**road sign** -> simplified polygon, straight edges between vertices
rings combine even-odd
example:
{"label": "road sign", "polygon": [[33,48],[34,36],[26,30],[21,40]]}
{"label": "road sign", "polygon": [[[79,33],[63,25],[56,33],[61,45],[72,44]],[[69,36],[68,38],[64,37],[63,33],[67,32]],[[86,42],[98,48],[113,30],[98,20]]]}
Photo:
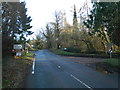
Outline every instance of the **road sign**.
{"label": "road sign", "polygon": [[21,52],[17,52],[16,55],[17,56],[21,56],[23,54]]}
{"label": "road sign", "polygon": [[13,49],[23,49],[23,45],[21,44],[14,44]]}
{"label": "road sign", "polygon": [[21,44],[14,44],[13,47],[13,51],[16,52],[16,56],[21,56],[22,55],[23,45]]}
{"label": "road sign", "polygon": [[109,49],[109,52],[112,53],[112,49]]}

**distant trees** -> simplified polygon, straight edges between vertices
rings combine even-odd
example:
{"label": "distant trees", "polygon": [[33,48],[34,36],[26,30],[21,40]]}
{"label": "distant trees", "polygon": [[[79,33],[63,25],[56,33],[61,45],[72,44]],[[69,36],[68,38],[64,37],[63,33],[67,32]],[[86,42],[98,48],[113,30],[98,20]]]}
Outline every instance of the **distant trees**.
{"label": "distant trees", "polygon": [[[74,4],[73,11],[73,23],[71,26],[69,23],[66,19],[66,14],[64,10],[63,12],[61,11],[57,12],[56,10],[55,15],[55,21],[47,24],[45,29],[41,30],[43,35],[46,39],[47,48],[53,48],[58,49],[65,48],[69,48],[72,50],[78,50],[80,52],[87,52],[91,53],[100,52],[107,52],[109,48],[108,49],[110,43],[114,43],[113,47],[115,51],[118,45],[120,45],[119,40],[119,23],[118,21],[120,20],[118,15],[119,9],[119,7],[118,7],[120,3],[116,2],[111,2],[105,3],[99,2],[94,2],[91,11],[89,8],[85,2],[85,6],[79,10],[88,8],[87,10],[83,10],[82,12],[79,12],[80,16],[80,20],[78,23],[78,18],[76,6]],[[90,11],[89,13],[88,10],[90,10]],[[86,13],[88,14],[85,14]],[[87,16],[84,16],[85,15]]]}
{"label": "distant trees", "polygon": [[30,24],[31,20],[32,21],[31,17],[26,14],[27,10],[25,7],[25,2],[3,2],[2,5],[2,43],[3,49],[2,47],[3,52],[3,56],[5,56],[7,52],[11,52],[12,50],[13,44],[18,42],[20,43],[24,43],[26,41],[25,36],[33,34],[33,32],[28,30],[33,27]]}
{"label": "distant trees", "polygon": [[54,30],[55,38],[56,48],[59,49],[61,45],[61,41],[60,43],[61,39],[60,41],[60,36],[62,29],[61,15],[61,11],[57,11],[59,12],[55,11],[55,22],[51,23],[54,25]]}
{"label": "distant trees", "polygon": [[34,48],[39,49],[41,49],[45,47],[44,45],[46,45],[44,43],[46,42],[42,39],[44,38],[39,35],[39,34],[35,36],[37,37],[36,38],[32,44],[33,46],[34,44]]}
{"label": "distant trees", "polygon": [[57,48],[57,49],[61,48],[61,33],[63,29],[62,28],[62,20],[61,11],[55,11],[55,16],[54,14],[55,21],[53,22],[48,23],[45,28],[45,29],[42,28],[40,32],[41,32],[46,39],[47,43],[47,48]]}
{"label": "distant trees", "polygon": [[48,23],[43,31],[42,29],[42,33],[45,38],[46,38],[47,44],[47,48],[52,48],[53,37],[53,33],[52,29],[49,25]]}

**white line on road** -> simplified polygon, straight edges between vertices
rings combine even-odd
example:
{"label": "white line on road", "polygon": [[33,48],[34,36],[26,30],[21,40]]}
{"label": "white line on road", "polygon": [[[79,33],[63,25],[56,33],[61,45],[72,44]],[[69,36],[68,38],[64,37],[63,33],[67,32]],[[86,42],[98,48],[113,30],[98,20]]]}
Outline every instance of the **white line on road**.
{"label": "white line on road", "polygon": [[71,75],[73,74],[69,75],[79,82],[91,90],[94,90],[92,88],[80,80],[73,75]]}
{"label": "white line on road", "polygon": [[32,67],[32,74],[34,74],[35,64],[35,57],[34,60]]}
{"label": "white line on road", "polygon": [[59,70],[61,67],[62,66],[58,66]]}

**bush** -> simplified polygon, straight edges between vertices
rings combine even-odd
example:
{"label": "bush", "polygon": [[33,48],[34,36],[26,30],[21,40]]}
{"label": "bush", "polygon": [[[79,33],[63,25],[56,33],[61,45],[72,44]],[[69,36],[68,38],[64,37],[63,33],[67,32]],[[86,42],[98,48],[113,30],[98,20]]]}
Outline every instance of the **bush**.
{"label": "bush", "polygon": [[117,54],[120,54],[120,51],[118,50],[114,52]]}
{"label": "bush", "polygon": [[81,49],[79,48],[70,47],[63,50],[69,52],[80,53],[81,51]]}

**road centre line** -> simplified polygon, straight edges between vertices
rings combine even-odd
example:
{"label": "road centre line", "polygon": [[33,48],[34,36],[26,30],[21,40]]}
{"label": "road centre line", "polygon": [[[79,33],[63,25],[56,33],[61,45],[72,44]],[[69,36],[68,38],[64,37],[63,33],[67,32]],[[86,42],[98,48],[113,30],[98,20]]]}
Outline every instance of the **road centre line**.
{"label": "road centre line", "polygon": [[[74,75],[70,74],[71,77],[72,77],[79,82],[91,90],[93,90],[93,88],[92,88],[80,80],[76,77]],[[58,66],[59,70],[61,67],[59,64]],[[67,73],[69,74],[70,73],[66,72]]]}
{"label": "road centre line", "polygon": [[[71,78],[72,77],[79,82],[88,88],[88,89],[93,90],[93,88],[92,88],[80,80],[76,77],[74,75],[70,74]],[[59,65],[56,66],[60,69],[62,67]],[[65,71],[65,72],[69,74],[69,73]]]}
{"label": "road centre line", "polygon": [[73,74],[69,75],[79,82],[91,90],[94,90],[92,88],[80,80],[73,75],[71,75]]}
{"label": "road centre line", "polygon": [[[80,80],[73,75],[71,74],[69,75],[79,82],[91,90],[94,90],[92,88]],[[36,73],[34,72],[35,70],[35,57],[34,60],[32,67],[32,74]],[[62,67],[59,65],[56,66],[60,69]],[[68,73],[68,72],[67,71],[67,73]]]}
{"label": "road centre line", "polygon": [[33,62],[32,69],[32,74],[34,74],[35,64],[35,57]]}
{"label": "road centre line", "polygon": [[59,64],[58,68],[60,69],[61,67]]}

